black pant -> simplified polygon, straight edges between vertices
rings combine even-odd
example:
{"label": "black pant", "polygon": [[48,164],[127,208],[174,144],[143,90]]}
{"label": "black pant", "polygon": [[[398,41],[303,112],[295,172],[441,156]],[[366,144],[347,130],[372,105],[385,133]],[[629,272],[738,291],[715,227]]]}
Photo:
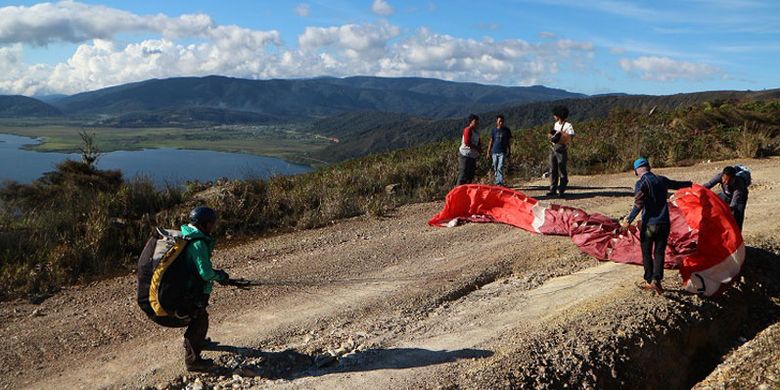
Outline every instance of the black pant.
{"label": "black pant", "polygon": [[209,296],[205,295],[199,298],[194,302],[190,315],[192,318],[184,334],[184,339],[183,343],[185,352],[185,364],[188,366],[194,363],[200,358],[200,354],[204,346],[209,324],[208,314],[206,310],[208,303]]}
{"label": "black pant", "polygon": [[[738,204],[734,207],[729,207],[736,221],[740,231],[742,231],[745,212],[746,204]],[[720,193],[719,196],[728,206],[731,202],[731,198],[723,193]]]}
{"label": "black pant", "polygon": [[475,174],[476,168],[476,158],[466,157],[459,154],[459,175],[458,180],[456,185],[467,184],[473,182]]}
{"label": "black pant", "polygon": [[550,192],[554,192],[558,191],[561,195],[564,193],[567,187],[568,181],[567,162],[568,158],[567,145],[555,144],[552,148],[549,155],[550,173]]}
{"label": "black pant", "polygon": [[670,224],[658,224],[656,225],[643,225],[640,231],[640,240],[644,270],[644,280],[649,283],[653,281],[660,282],[663,278],[663,273],[665,258],[665,251],[670,231]]}

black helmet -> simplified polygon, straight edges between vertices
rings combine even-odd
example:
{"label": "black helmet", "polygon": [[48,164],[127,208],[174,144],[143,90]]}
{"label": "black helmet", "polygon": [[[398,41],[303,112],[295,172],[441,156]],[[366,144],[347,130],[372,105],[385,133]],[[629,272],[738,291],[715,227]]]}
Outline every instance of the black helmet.
{"label": "black helmet", "polygon": [[211,208],[204,206],[198,206],[192,210],[189,214],[189,218],[191,223],[198,225],[204,225],[216,221],[217,217],[215,210]]}

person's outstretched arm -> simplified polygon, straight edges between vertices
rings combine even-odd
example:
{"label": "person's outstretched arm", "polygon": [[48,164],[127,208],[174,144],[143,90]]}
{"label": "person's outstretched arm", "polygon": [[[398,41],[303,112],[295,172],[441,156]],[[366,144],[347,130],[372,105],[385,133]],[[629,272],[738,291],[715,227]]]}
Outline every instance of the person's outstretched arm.
{"label": "person's outstretched arm", "polygon": [[672,189],[678,189],[691,187],[694,184],[690,181],[680,181],[672,180],[666,177],[663,177],[667,188]]}
{"label": "person's outstretched arm", "polygon": [[213,268],[207,246],[203,241],[196,241],[189,244],[190,248],[196,268],[200,277],[206,281],[225,281],[222,279],[226,279],[226,275],[222,272],[216,272]]}
{"label": "person's outstretched arm", "polygon": [[722,177],[722,173],[717,173],[711,180],[706,183],[702,184],[705,188],[711,189],[712,188],[716,185],[721,182]]}

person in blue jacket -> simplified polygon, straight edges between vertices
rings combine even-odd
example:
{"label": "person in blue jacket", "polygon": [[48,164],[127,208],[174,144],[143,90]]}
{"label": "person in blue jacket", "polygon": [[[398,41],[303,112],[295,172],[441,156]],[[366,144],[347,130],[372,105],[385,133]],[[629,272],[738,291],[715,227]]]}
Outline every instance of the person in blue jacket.
{"label": "person in blue jacket", "polygon": [[641,210],[642,216],[640,230],[640,241],[644,271],[644,288],[658,294],[663,293],[662,284],[665,255],[665,251],[670,231],[670,222],[667,195],[669,189],[678,189],[693,186],[691,181],[675,181],[662,176],[653,174],[648,160],[644,158],[638,158],[633,164],[634,174],[640,177],[635,186],[635,199],[633,208],[626,218],[620,221],[621,227],[626,230]]}
{"label": "person in blue jacket", "polygon": [[191,292],[188,303],[191,307],[191,320],[184,334],[185,365],[189,371],[202,371],[210,369],[214,362],[210,359],[204,359],[200,356],[202,349],[211,341],[206,338],[209,322],[206,309],[213,286],[214,281],[224,283],[228,281],[229,276],[224,270],[215,270],[212,265],[211,257],[216,241],[211,235],[217,223],[217,214],[213,209],[203,206],[193,208],[189,215],[190,223],[181,227],[182,236],[191,239],[183,254],[191,273],[187,290]]}

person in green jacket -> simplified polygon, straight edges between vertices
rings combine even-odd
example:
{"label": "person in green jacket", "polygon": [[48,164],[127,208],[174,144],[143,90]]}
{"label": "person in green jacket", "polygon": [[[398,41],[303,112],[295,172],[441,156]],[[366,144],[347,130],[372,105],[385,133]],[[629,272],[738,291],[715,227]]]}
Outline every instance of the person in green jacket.
{"label": "person in green jacket", "polygon": [[206,309],[214,281],[224,283],[228,281],[229,276],[224,270],[214,270],[211,261],[211,255],[216,242],[211,235],[217,223],[217,216],[214,210],[204,206],[193,208],[189,215],[190,224],[181,226],[182,235],[191,240],[183,254],[189,268],[192,274],[187,287],[189,301],[185,304],[191,307],[190,314],[191,320],[184,334],[185,365],[188,371],[201,371],[210,369],[214,362],[210,359],[203,359],[200,355],[202,349],[211,342],[206,337],[208,330],[208,314]]}

